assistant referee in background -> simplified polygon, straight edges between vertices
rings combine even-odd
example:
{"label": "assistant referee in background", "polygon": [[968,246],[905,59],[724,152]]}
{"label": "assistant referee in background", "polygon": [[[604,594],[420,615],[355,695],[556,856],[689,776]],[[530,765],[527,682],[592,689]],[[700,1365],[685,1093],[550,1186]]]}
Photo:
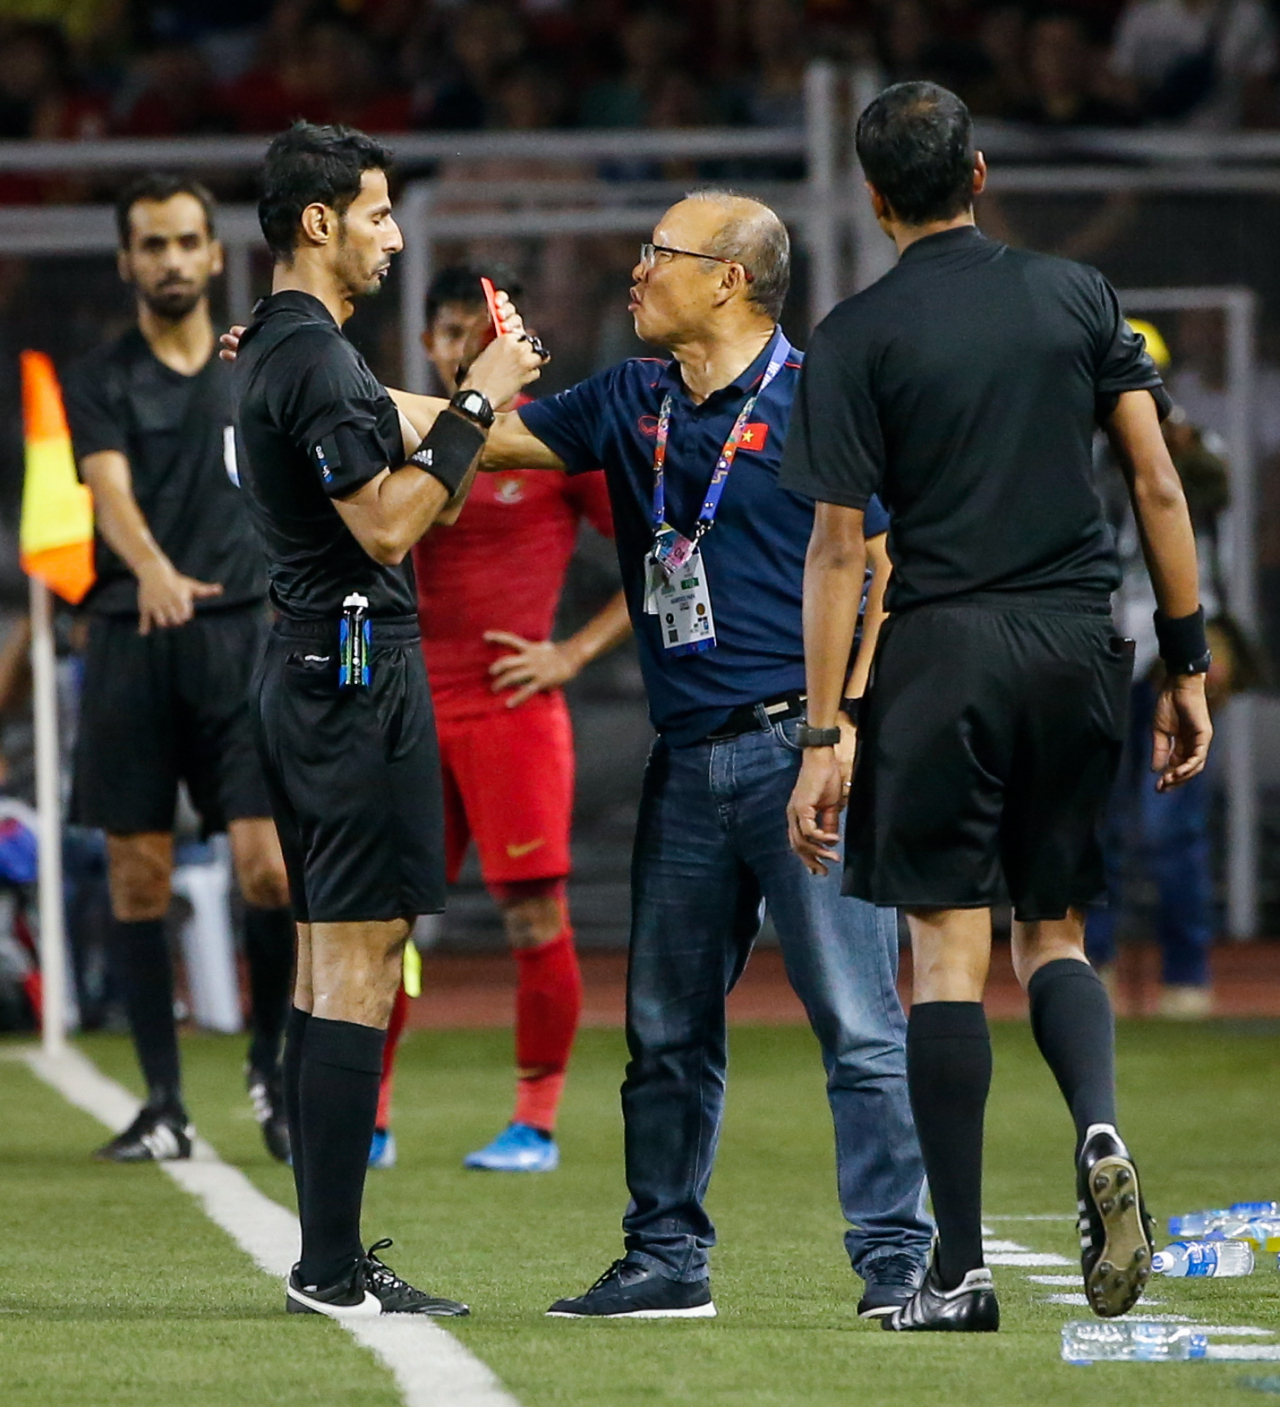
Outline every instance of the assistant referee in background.
{"label": "assistant referee in background", "polygon": [[[1134,1163],[1116,1130],[1113,1018],[1105,989],[1085,958],[1083,908],[1106,892],[1096,833],[1124,741],[1134,645],[1113,634],[1109,599],[1120,575],[1090,465],[1095,424],[1106,429],[1127,479],[1159,608],[1155,623],[1169,677],[1156,709],[1153,766],[1162,790],[1186,782],[1203,768],[1211,734],[1203,681],[1208,660],[1190,515],[1158,423],[1169,402],[1141,339],[1125,323],[1114,291],[1095,270],[991,242],[975,229],[972,205],[987,176],[963,102],[935,84],[906,82],[884,91],[860,117],[856,144],[878,220],[900,251],[897,268],[831,313],[811,339],[788,439],[781,484],[819,501],[803,588],[810,729],[834,729],[863,578],[863,509],[877,492],[891,515],[889,612],[863,714],[846,839],[848,893],[907,912],[914,955],[914,995],[907,1040],[909,1086],[940,1237],[928,1276],[911,1301],[884,1323],[893,1330],[995,1330],[1000,1316],[981,1241],[981,1161],[992,1052],[981,1000],[991,951],[990,905],[1012,898],[1014,970],[1029,993],[1033,1032],[1075,1119],[1084,1289],[1099,1316],[1121,1315],[1135,1303],[1151,1270],[1150,1234]],[[808,749],[789,809],[793,846],[817,873],[834,859],[842,780],[832,747]]]}

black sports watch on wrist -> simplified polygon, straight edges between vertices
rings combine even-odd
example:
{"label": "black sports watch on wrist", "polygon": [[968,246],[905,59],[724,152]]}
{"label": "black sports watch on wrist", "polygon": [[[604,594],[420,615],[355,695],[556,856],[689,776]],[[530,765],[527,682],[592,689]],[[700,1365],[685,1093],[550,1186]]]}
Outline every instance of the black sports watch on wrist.
{"label": "black sports watch on wrist", "polygon": [[1180,666],[1172,666],[1166,660],[1165,665],[1167,671],[1173,675],[1188,675],[1207,674],[1212,663],[1212,651],[1207,649],[1202,655]]}
{"label": "black sports watch on wrist", "polygon": [[856,697],[846,697],[841,700],[838,710],[847,717],[851,724],[857,726],[860,720],[860,713],[863,700],[862,696]]}
{"label": "black sports watch on wrist", "polygon": [[493,425],[495,417],[494,409],[485,394],[477,389],[472,388],[457,391],[448,403],[451,408],[472,420],[487,430]]}
{"label": "black sports watch on wrist", "polygon": [[806,722],[802,722],[798,727],[796,736],[797,744],[802,748],[835,746],[841,741],[841,733],[839,727],[823,728],[816,728],[811,726]]}

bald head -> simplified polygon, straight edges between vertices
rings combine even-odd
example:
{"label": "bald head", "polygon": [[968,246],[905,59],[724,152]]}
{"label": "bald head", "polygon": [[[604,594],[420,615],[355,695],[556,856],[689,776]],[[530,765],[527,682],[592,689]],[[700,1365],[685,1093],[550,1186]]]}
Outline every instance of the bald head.
{"label": "bald head", "polygon": [[713,218],[707,241],[702,247],[710,254],[740,263],[750,276],[747,298],[774,322],[780,320],[789,287],[790,269],[790,244],[786,227],[773,210],[758,200],[729,190],[703,189],[689,193],[685,202],[707,207],[705,213]]}

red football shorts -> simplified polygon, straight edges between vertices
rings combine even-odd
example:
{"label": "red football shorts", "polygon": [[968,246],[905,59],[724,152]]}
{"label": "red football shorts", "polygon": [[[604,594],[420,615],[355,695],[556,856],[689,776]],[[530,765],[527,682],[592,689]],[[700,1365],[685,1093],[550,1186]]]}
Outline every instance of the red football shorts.
{"label": "red football shorts", "polygon": [[574,788],[574,752],[570,715],[562,693],[538,693],[516,709],[497,709],[476,717],[437,720],[444,788],[447,878],[454,884],[471,839],[475,839],[485,885],[560,878],[570,873],[570,837]]}

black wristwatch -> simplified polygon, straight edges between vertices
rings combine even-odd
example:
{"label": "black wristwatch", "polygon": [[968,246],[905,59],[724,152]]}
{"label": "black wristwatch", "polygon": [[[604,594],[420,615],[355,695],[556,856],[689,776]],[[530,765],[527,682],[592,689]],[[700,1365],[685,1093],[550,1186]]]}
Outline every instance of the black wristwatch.
{"label": "black wristwatch", "polygon": [[467,389],[456,392],[449,402],[450,407],[472,420],[487,430],[493,425],[495,417],[494,409],[486,396],[478,389]]}
{"label": "black wristwatch", "polygon": [[844,714],[853,725],[859,725],[861,707],[863,700],[861,695],[857,697],[846,697],[841,700],[839,711]]}
{"label": "black wristwatch", "polygon": [[841,731],[838,726],[829,728],[816,728],[811,726],[806,722],[802,722],[797,729],[796,742],[802,748],[836,746],[841,741]]}
{"label": "black wristwatch", "polygon": [[1208,674],[1212,661],[1212,651],[1207,649],[1204,653],[1195,659],[1179,666],[1171,666],[1166,661],[1166,668],[1170,674],[1179,675],[1187,675]]}

